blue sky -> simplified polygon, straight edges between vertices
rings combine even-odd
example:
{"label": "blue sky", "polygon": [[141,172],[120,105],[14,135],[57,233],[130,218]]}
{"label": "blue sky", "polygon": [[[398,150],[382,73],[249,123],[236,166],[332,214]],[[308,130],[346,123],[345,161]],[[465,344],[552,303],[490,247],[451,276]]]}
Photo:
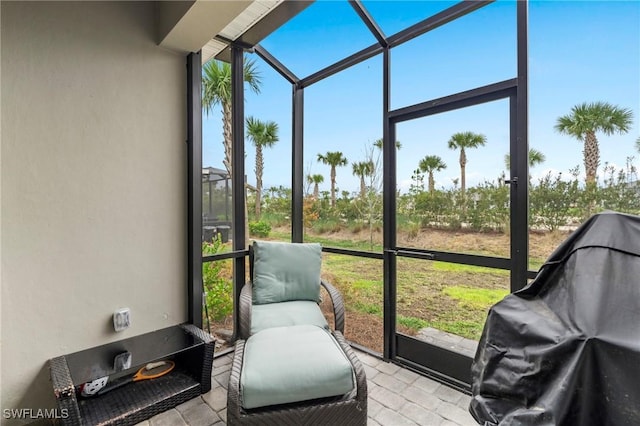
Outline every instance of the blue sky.
{"label": "blue sky", "polygon": [[[634,151],[634,143],[640,133],[640,1],[531,1],[529,8],[529,145],[546,154],[547,162],[530,170],[534,180],[548,172],[565,172],[583,162],[581,142],[555,132],[553,127],[558,117],[569,113],[572,106],[584,102],[605,101],[632,110],[634,118],[631,131],[625,135],[599,136],[601,152],[601,172],[605,162],[623,167],[627,156],[635,155],[635,166],[640,166],[640,154]],[[499,1],[393,49],[391,56],[391,105],[393,109],[516,77],[515,1]],[[323,174],[326,181],[320,188],[329,190],[329,167],[316,162],[317,154],[340,150],[351,163],[364,160],[365,146],[382,136],[382,59],[379,55],[305,89],[304,156],[306,173]],[[436,174],[436,187],[450,187],[459,174],[458,152],[449,150],[446,143],[453,133],[469,130],[487,136],[487,146],[468,152],[467,186],[498,178],[504,169],[504,156],[508,151],[509,125],[508,102],[504,100],[398,124],[397,135],[403,146],[398,155],[398,184],[403,191],[409,187],[411,173],[424,155],[440,155],[448,168]],[[260,44],[301,78],[376,42],[346,1],[320,1],[315,3]],[[291,166],[291,85],[256,56],[263,82],[261,94],[246,93],[245,114],[278,123],[280,140],[274,147],[265,151],[264,186],[290,186]],[[363,1],[365,6],[388,36],[456,3],[429,1]],[[204,165],[223,168],[221,114],[218,107],[204,121]],[[340,190],[357,191],[358,182],[349,165],[337,170],[337,185]],[[246,172],[249,183],[254,183],[254,147],[247,141]]]}

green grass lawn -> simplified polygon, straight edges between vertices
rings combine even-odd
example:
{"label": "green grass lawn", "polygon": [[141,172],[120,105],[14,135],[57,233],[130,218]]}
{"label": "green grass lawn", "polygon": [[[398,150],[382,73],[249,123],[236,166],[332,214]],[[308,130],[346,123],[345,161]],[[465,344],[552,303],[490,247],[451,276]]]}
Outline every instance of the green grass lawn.
{"label": "green grass lawn", "polygon": [[[398,271],[397,314],[398,323],[416,332],[424,327],[432,327],[468,338],[479,339],[484,323],[488,308],[509,293],[509,272],[466,265],[455,265],[415,259],[399,259]],[[325,254],[323,265],[325,277],[334,283],[344,295],[348,309],[382,317],[383,271],[382,260],[358,258],[343,255]]]}
{"label": "green grass lawn", "polygon": [[[509,293],[509,271],[476,266],[398,257],[397,272],[397,320],[399,324],[414,332],[426,327],[432,327],[470,339],[479,339],[485,322],[488,309]],[[324,253],[323,275],[341,290],[348,310],[379,317],[383,316],[383,265],[382,260]],[[371,252],[370,242],[354,239],[340,239],[329,235],[305,235],[305,242],[317,242],[323,246]],[[290,233],[273,230],[269,239],[289,241]],[[543,259],[530,259],[530,265],[538,267],[543,263]],[[381,253],[383,246],[375,245],[372,251]],[[492,255],[489,253],[477,252],[481,255]],[[461,251],[469,252],[467,246]]]}

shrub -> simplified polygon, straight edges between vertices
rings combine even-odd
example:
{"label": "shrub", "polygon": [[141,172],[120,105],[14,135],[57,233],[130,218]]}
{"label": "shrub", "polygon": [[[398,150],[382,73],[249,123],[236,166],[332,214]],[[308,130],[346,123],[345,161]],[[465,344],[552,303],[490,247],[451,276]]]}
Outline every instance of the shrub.
{"label": "shrub", "polygon": [[249,223],[249,230],[251,236],[263,237],[268,237],[271,231],[271,226],[269,223],[262,221]]}
{"label": "shrub", "polygon": [[458,210],[454,204],[454,198],[455,194],[451,191],[443,191],[437,190],[433,192],[421,192],[415,195],[415,216],[419,217],[423,228],[433,227],[438,228],[448,227],[455,222],[460,222],[457,218]]}
{"label": "shrub", "polygon": [[288,226],[290,223],[290,215],[286,215],[281,213],[262,213],[261,221],[269,224],[273,227],[279,227]]}
{"label": "shrub", "polygon": [[[202,263],[203,284],[205,293],[205,302],[209,314],[214,320],[219,321],[224,319],[231,314],[233,309],[232,286],[232,281],[224,277],[223,268],[223,263],[218,261]],[[222,245],[219,233],[212,243],[203,242],[203,254],[213,254],[218,253]]]}
{"label": "shrub", "polygon": [[530,187],[530,203],[531,223],[535,226],[551,231],[558,230],[560,226],[564,226],[570,221],[572,213],[572,204],[581,198],[577,179],[574,177],[571,181],[566,181],[562,178],[562,174],[558,173],[555,177],[549,172],[539,180],[538,185]]}
{"label": "shrub", "polygon": [[510,217],[509,212],[509,188],[508,186],[486,181],[473,188],[471,188],[467,194],[466,207],[466,220],[474,231],[499,231],[503,232],[508,226]]}
{"label": "shrub", "polygon": [[303,201],[303,219],[305,228],[310,228],[314,222],[318,220],[319,214],[320,202],[311,197],[306,197]]}

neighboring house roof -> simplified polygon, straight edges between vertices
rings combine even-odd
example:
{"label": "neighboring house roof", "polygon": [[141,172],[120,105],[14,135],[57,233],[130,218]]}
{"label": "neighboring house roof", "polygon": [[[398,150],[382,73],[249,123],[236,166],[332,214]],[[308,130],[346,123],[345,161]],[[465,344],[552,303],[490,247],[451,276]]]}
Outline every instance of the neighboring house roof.
{"label": "neighboring house roof", "polygon": [[226,170],[216,168],[212,167],[206,167],[202,169],[203,180],[212,181],[227,179],[230,177]]}

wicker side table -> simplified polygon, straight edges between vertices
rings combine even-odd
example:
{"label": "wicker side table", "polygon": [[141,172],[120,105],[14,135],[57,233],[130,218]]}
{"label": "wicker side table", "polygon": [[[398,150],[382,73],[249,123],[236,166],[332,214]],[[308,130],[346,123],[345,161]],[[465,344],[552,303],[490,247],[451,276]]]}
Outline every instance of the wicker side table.
{"label": "wicker side table", "polygon": [[[197,327],[190,325],[180,325],[67,355],[60,356],[50,360],[52,385],[59,409],[66,414],[67,418],[62,420],[63,425],[132,425],[158,414],[210,390],[214,345],[213,339]],[[79,396],[79,386],[83,383],[107,375],[114,377],[130,375],[146,364],[161,359],[172,359],[176,364],[176,368],[166,376],[129,384],[100,396],[86,398]],[[107,360],[112,359],[114,353],[120,353],[124,350],[129,352],[133,361],[131,368],[120,372],[113,372]]]}

